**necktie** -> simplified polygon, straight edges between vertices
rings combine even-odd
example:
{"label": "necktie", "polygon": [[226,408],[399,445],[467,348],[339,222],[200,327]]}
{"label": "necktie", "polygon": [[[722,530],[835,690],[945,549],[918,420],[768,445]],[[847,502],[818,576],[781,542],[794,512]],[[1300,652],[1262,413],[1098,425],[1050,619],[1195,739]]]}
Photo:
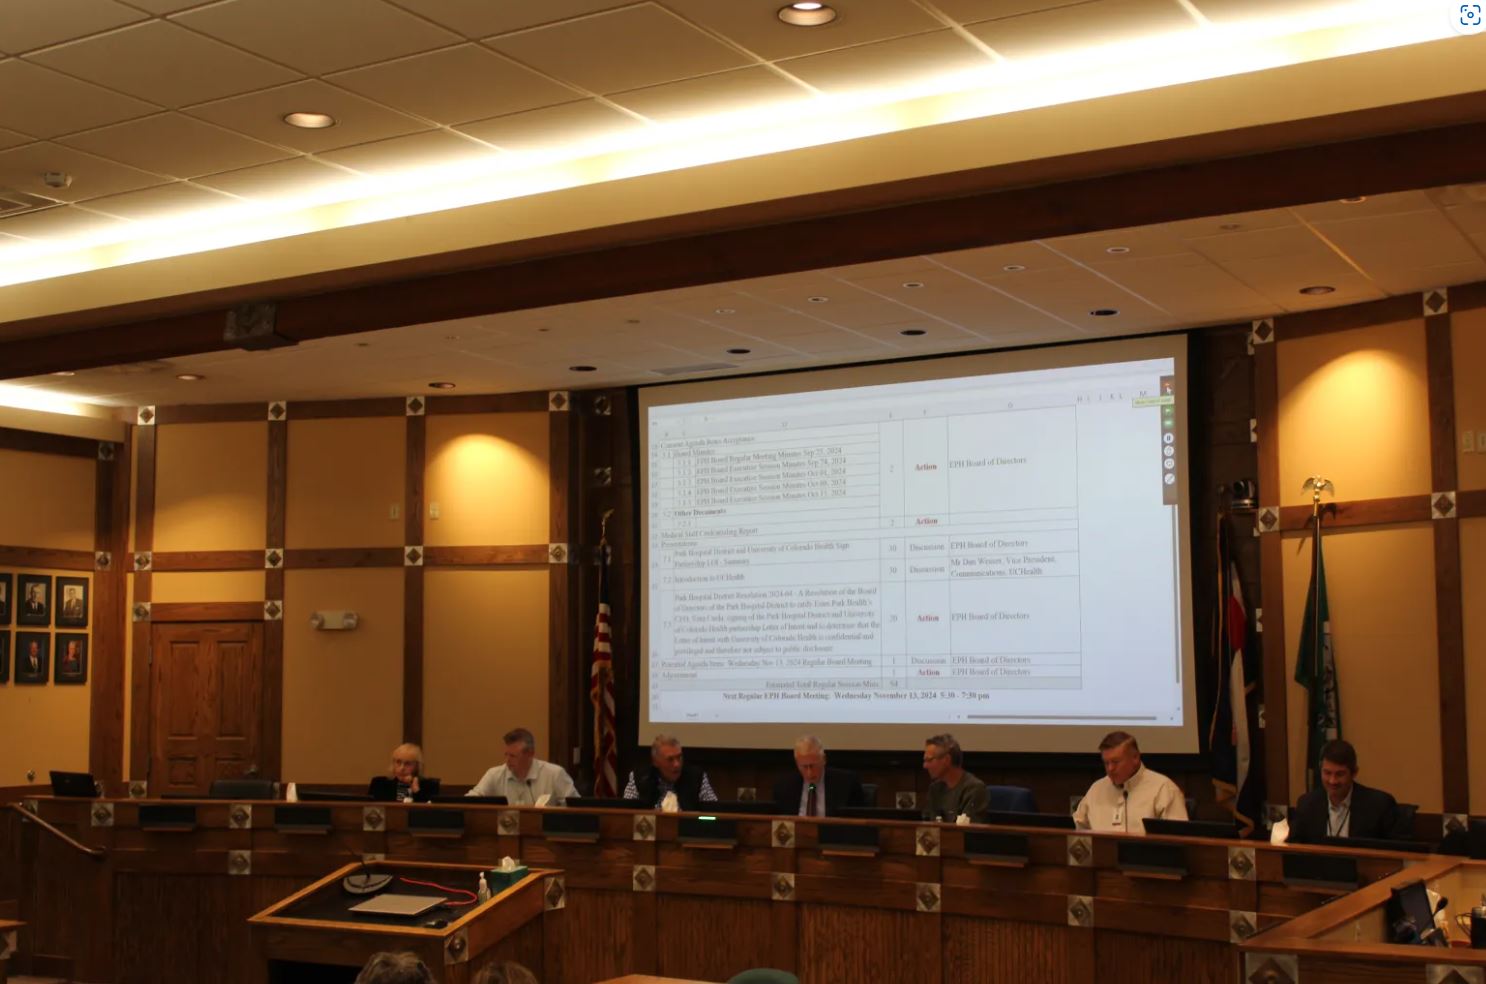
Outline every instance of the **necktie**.
{"label": "necktie", "polygon": [[807,796],[805,816],[816,816],[817,812],[816,806],[817,800],[817,789],[813,783],[809,785]]}

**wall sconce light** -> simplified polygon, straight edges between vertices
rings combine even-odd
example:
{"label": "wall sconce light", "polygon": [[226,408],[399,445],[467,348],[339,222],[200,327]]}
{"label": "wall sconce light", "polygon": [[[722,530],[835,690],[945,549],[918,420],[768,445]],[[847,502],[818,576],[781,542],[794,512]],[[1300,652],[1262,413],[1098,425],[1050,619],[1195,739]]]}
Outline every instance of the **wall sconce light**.
{"label": "wall sconce light", "polygon": [[309,621],[313,628],[323,631],[354,630],[359,625],[359,614],[353,611],[317,611],[310,616]]}

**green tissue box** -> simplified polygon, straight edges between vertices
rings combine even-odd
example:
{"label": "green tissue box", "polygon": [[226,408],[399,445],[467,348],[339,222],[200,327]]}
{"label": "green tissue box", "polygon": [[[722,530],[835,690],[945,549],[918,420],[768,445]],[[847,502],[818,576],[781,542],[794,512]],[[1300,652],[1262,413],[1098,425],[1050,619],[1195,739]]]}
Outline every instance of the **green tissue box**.
{"label": "green tissue box", "polygon": [[489,869],[486,873],[486,881],[493,894],[510,887],[525,878],[529,873],[528,867],[523,863],[518,863],[511,871],[503,871],[498,868]]}

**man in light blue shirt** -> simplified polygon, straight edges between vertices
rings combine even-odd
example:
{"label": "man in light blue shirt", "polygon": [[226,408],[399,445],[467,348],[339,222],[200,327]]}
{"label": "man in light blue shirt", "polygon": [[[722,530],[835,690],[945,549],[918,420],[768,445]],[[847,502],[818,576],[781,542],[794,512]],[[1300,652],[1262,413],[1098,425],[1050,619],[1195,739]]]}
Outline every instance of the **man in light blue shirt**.
{"label": "man in light blue shirt", "polygon": [[518,727],[503,735],[505,764],[489,769],[475,786],[470,789],[466,796],[504,796],[510,805],[533,805],[544,795],[548,797],[547,804],[557,806],[578,795],[573,781],[564,769],[554,764],[535,758],[535,742],[533,734],[527,729]]}

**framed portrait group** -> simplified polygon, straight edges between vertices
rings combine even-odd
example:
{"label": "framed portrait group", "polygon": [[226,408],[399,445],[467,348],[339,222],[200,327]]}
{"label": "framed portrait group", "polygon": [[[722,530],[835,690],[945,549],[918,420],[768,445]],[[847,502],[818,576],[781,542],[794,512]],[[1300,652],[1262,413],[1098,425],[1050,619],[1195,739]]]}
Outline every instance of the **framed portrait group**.
{"label": "framed portrait group", "polygon": [[81,684],[87,682],[89,637],[86,631],[73,632],[61,631],[69,629],[87,630],[89,622],[90,600],[88,578],[25,573],[0,573],[0,683],[31,684]]}

